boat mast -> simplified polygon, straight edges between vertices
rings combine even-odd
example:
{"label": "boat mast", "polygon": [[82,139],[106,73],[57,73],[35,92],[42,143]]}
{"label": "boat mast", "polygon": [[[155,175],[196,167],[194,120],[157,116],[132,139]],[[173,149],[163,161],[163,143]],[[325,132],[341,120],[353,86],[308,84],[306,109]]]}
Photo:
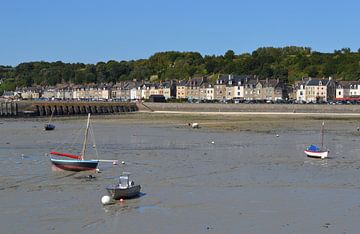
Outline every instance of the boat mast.
{"label": "boat mast", "polygon": [[84,139],[83,146],[81,154],[81,159],[83,160],[85,156],[85,154],[87,143],[88,134],[90,117],[90,113],[89,112],[88,116],[86,128],[85,133]]}
{"label": "boat mast", "polygon": [[49,109],[51,110],[51,114],[48,124],[50,124],[55,110],[55,108],[53,109]]}
{"label": "boat mast", "polygon": [[321,135],[321,150],[323,150],[323,146],[324,134],[324,122],[322,122]]}

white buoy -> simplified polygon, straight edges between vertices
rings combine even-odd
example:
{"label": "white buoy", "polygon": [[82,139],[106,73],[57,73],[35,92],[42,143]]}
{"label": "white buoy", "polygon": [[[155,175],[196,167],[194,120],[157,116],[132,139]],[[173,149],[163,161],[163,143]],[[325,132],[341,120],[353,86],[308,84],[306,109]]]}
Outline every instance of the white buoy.
{"label": "white buoy", "polygon": [[277,135],[276,133],[276,137],[279,137],[278,133]]}
{"label": "white buoy", "polygon": [[211,140],[211,144],[214,144],[216,142],[212,141]]}
{"label": "white buoy", "polygon": [[107,205],[111,203],[111,199],[110,196],[106,195],[101,198],[101,202],[103,205]]}
{"label": "white buoy", "polygon": [[125,164],[125,162],[123,161],[120,163]]}

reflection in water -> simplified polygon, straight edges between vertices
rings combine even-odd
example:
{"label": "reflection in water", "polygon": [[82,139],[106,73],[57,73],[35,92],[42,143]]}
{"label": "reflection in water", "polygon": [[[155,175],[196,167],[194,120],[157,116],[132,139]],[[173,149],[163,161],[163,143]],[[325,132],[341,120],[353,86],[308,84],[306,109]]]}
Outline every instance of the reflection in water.
{"label": "reflection in water", "polygon": [[139,212],[141,214],[150,213],[154,211],[155,212],[159,212],[166,215],[170,213],[170,209],[162,207],[158,205],[139,205],[139,202],[134,203],[130,203],[126,201],[120,202],[121,201],[117,201],[113,203],[112,204],[103,206],[103,210],[108,214],[112,216],[116,216],[121,215],[128,213],[132,213],[135,211]]}
{"label": "reflection in water", "polygon": [[108,213],[112,215],[116,215],[134,211],[135,210],[139,207],[140,200],[137,197],[136,199],[122,200],[112,200],[112,202],[108,205],[104,205],[103,208],[104,209],[106,213]]}
{"label": "reflection in water", "polygon": [[157,211],[163,214],[168,214],[170,213],[170,209],[158,206],[140,206],[139,208],[138,206],[138,211],[142,214],[146,212],[155,211]]}

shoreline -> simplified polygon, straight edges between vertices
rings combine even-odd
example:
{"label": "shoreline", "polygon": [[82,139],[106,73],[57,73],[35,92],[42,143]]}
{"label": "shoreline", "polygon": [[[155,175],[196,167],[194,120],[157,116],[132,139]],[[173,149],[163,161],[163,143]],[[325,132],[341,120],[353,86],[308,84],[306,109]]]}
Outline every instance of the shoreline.
{"label": "shoreline", "polygon": [[152,111],[154,112],[148,111],[139,111],[139,113],[145,113],[166,114],[178,114],[199,115],[250,115],[258,115],[262,116],[267,115],[282,115],[295,116],[293,115],[300,116],[330,116],[328,117],[335,116],[343,116],[360,117],[360,113],[330,113],[308,112],[304,112],[300,113],[294,112],[214,112],[196,111],[198,112],[190,111]]}
{"label": "shoreline", "polygon": [[217,112],[221,113],[226,112],[253,112],[259,113],[263,112],[270,113],[274,112],[281,113],[355,113],[360,114],[360,105],[336,105],[314,104],[246,104],[238,103],[240,104],[202,103],[155,103],[148,102],[144,103],[138,103],[139,111],[171,111],[194,112]]}

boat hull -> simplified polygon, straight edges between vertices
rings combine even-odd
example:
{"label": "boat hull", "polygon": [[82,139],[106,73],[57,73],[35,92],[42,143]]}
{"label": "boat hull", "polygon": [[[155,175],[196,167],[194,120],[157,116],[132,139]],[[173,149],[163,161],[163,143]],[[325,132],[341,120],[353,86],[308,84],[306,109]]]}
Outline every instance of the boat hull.
{"label": "boat hull", "polygon": [[132,198],[137,197],[140,195],[141,186],[140,185],[136,185],[128,188],[121,188],[116,185],[111,185],[106,188],[106,189],[111,197],[116,200],[123,199],[128,199]]}
{"label": "boat hull", "polygon": [[54,130],[55,129],[55,125],[51,124],[47,124],[44,126],[44,130],[50,131],[48,130]]}
{"label": "boat hull", "polygon": [[326,151],[317,151],[305,150],[304,153],[309,157],[317,158],[321,158],[323,159],[328,157],[328,153],[330,152]]}
{"label": "boat hull", "polygon": [[79,172],[79,171],[83,171],[94,170],[97,168],[98,164],[98,160],[67,160],[55,159],[51,159],[51,163],[56,167],[63,170]]}

